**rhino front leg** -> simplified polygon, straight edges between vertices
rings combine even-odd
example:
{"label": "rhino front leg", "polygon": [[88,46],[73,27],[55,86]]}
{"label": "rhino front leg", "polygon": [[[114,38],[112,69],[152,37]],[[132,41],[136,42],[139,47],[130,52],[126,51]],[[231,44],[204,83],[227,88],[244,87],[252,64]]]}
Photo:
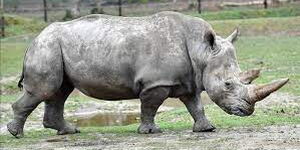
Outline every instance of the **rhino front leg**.
{"label": "rhino front leg", "polygon": [[209,122],[205,115],[203,104],[201,102],[200,97],[200,93],[199,96],[185,96],[180,98],[180,100],[184,103],[195,122],[193,128],[193,132],[209,132],[214,131],[215,127]]}
{"label": "rhino front leg", "polygon": [[29,93],[28,93],[25,89],[23,94],[19,99],[19,100],[15,102],[12,106],[13,111],[14,115],[14,119],[10,122],[7,124],[7,128],[10,133],[17,138],[20,138],[24,136],[23,131],[24,125],[27,118],[30,114],[42,101],[42,99]]}
{"label": "rhino front leg", "polygon": [[64,111],[64,105],[67,98],[72,91],[73,91],[74,87],[65,82],[64,82],[61,88],[50,98],[45,101],[45,109],[43,121],[43,124],[45,128],[49,128],[54,129],[58,131],[57,133],[58,135],[71,134],[78,133],[80,132],[77,128],[73,126],[65,120],[63,115]]}
{"label": "rhino front leg", "polygon": [[157,111],[159,107],[168,96],[169,94],[169,88],[165,87],[158,87],[147,91],[140,94],[141,104],[141,124],[138,129],[138,133],[144,134],[155,133],[160,133],[162,132],[158,126],[154,123],[154,119]]}

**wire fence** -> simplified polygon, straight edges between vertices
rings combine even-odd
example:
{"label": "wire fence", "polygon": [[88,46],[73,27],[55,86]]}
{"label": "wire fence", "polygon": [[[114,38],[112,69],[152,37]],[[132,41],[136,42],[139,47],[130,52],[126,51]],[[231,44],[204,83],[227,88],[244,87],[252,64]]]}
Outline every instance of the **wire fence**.
{"label": "wire fence", "polygon": [[[98,0],[98,4],[91,0],[76,0],[70,0],[66,2],[56,3],[50,3],[50,0],[46,0],[48,1],[47,9],[48,21],[54,21],[61,20],[68,15],[82,16],[87,15],[93,13],[101,13],[113,15],[119,15],[119,6],[117,2],[118,1],[109,3],[102,0],[102,2]],[[197,0],[167,0],[159,2],[137,3],[129,3],[126,1],[122,1],[122,16],[140,16],[152,14],[157,12],[169,10],[172,11],[193,11],[197,12]],[[227,9],[248,8],[264,8],[264,0],[201,0],[201,8],[202,12],[209,11],[215,11]],[[29,17],[33,17],[43,19],[44,15],[44,10],[43,1],[39,0],[28,0],[24,1],[20,1],[19,5],[14,7],[10,5],[4,7],[6,13],[12,13],[23,16]],[[266,0],[268,7],[278,7],[285,3],[293,2],[290,0]]]}

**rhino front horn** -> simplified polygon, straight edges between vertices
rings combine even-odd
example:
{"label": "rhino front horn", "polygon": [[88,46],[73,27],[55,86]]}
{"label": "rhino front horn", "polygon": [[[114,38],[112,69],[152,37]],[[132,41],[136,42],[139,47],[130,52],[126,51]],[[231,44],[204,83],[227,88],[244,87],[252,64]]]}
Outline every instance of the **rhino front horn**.
{"label": "rhino front horn", "polygon": [[242,83],[249,84],[254,80],[260,76],[260,69],[253,69],[251,70],[245,71],[240,73],[239,76],[240,81],[242,81]]}
{"label": "rhino front horn", "polygon": [[277,80],[268,84],[263,85],[253,86],[252,87],[249,92],[250,100],[253,103],[257,102],[262,100],[268,96],[272,93],[276,91],[286,84],[289,80],[290,79],[287,78],[283,79]]}

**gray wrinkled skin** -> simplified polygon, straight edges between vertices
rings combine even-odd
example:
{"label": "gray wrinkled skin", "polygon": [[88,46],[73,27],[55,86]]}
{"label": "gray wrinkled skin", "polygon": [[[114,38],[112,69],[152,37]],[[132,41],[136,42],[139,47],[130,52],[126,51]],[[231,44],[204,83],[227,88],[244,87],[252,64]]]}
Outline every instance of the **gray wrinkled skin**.
{"label": "gray wrinkled skin", "polygon": [[88,96],[100,99],[113,100],[140,98],[141,102],[141,124],[138,129],[138,133],[156,133],[161,131],[154,121],[154,117],[158,108],[167,97],[178,97],[186,106],[195,121],[193,131],[197,132],[206,131],[211,131],[215,129],[206,118],[200,99],[200,93],[206,90],[213,101],[228,113],[242,116],[252,114],[254,106],[247,103],[247,88],[235,77],[240,71],[236,58],[235,51],[231,41],[216,36],[210,25],[202,19],[196,18],[173,12],[162,12],[151,16],[143,17],[118,17],[103,15],[91,15],[71,21],[54,23],[47,27],[32,43],[28,49],[25,57],[23,70],[24,82],[24,94],[18,101],[13,104],[14,120],[8,124],[8,131],[17,138],[23,136],[23,128],[27,117],[40,102],[46,102],[45,114],[43,123],[45,127],[57,130],[59,134],[70,134],[79,132],[79,130],[67,123],[63,116],[64,103],[70,93],[76,88]]}

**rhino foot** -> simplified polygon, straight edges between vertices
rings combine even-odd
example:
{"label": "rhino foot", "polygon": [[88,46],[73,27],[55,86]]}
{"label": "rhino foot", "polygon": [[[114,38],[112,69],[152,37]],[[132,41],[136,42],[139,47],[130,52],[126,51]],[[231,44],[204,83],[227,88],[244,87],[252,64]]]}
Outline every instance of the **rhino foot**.
{"label": "rhino foot", "polygon": [[212,132],[216,129],[211,123],[207,122],[195,122],[195,123],[193,127],[193,132]]}
{"label": "rhino foot", "polygon": [[143,134],[149,134],[158,133],[162,133],[161,129],[154,124],[141,124],[138,129],[138,133]]}
{"label": "rhino foot", "polygon": [[45,128],[49,128],[57,130],[57,135],[62,135],[71,134],[80,133],[80,130],[78,129],[74,126],[73,126],[67,122],[64,121],[61,125],[57,124],[54,124],[49,121],[45,121],[44,119],[43,125]]}
{"label": "rhino foot", "polygon": [[66,125],[63,129],[59,130],[58,129],[57,135],[62,135],[71,134],[80,133],[80,130],[73,126],[68,124],[69,125]]}
{"label": "rhino foot", "polygon": [[17,121],[14,120],[12,121],[7,124],[7,128],[10,133],[15,137],[18,138],[22,138],[24,135],[23,130],[23,126],[22,124],[17,122]]}

